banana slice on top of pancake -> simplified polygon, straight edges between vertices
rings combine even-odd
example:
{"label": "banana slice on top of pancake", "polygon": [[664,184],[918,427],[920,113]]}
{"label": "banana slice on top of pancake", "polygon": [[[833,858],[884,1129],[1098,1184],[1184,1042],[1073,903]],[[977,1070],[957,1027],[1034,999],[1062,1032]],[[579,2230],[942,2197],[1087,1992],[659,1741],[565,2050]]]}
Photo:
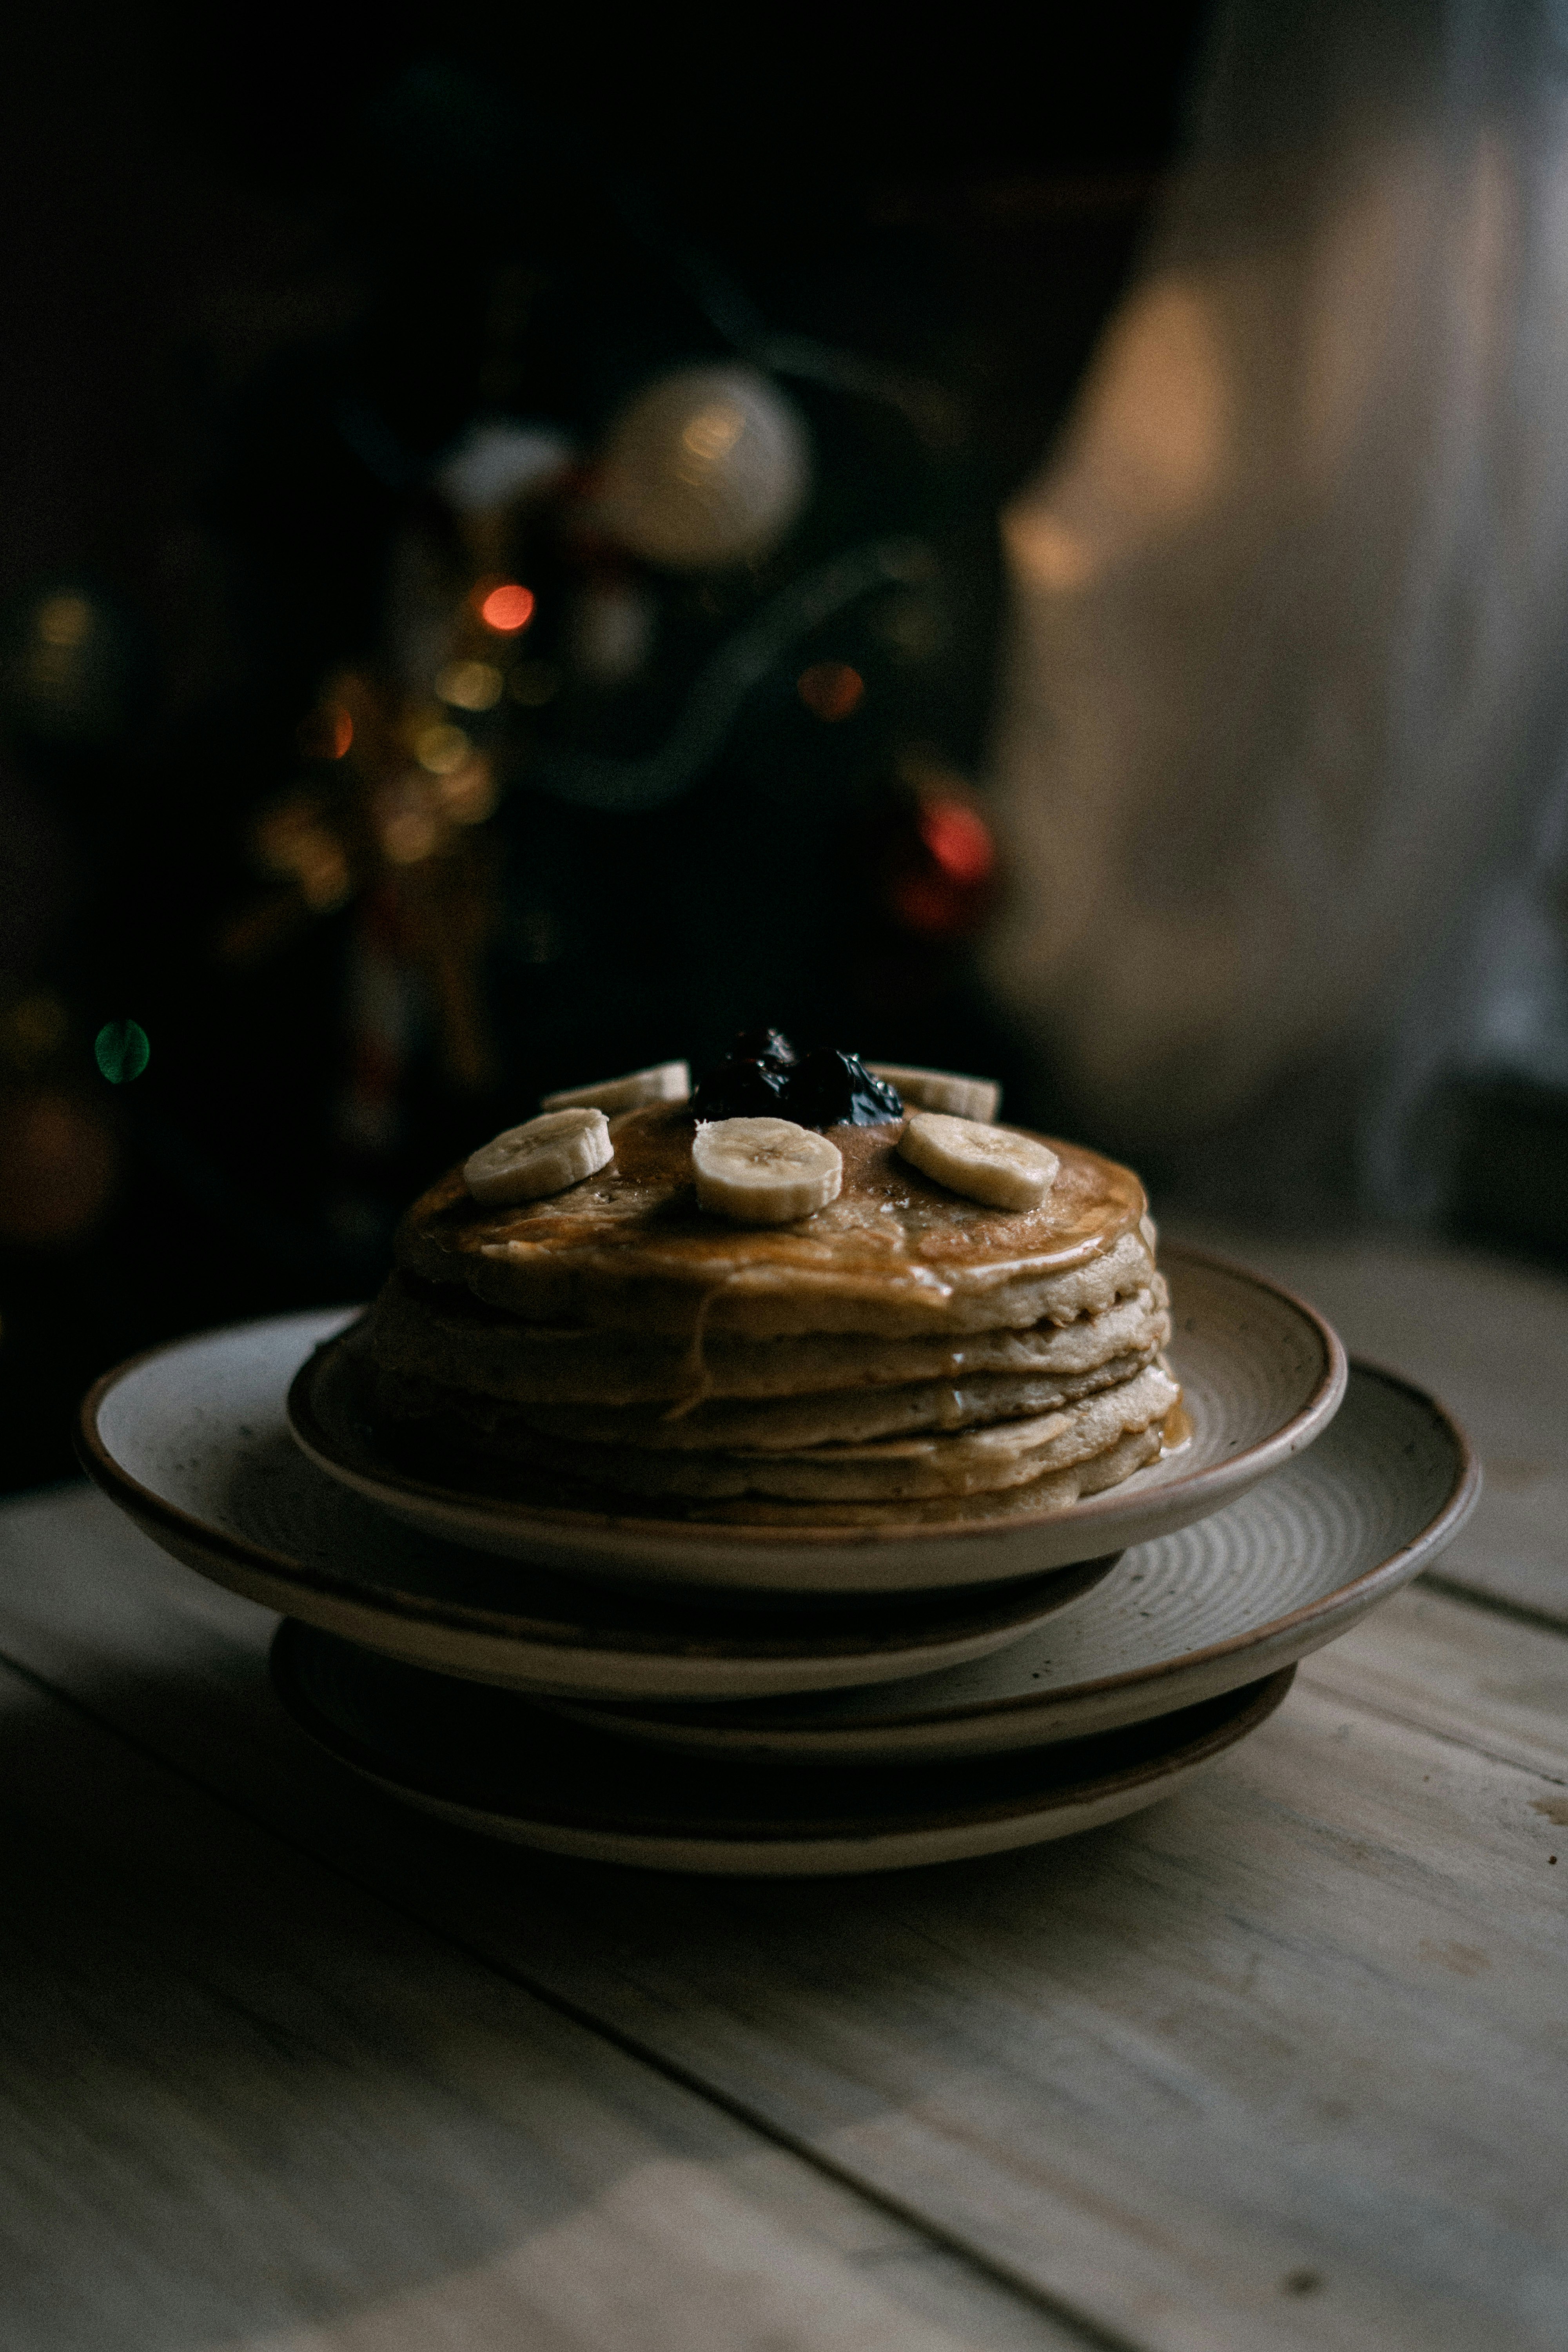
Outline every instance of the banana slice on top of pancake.
{"label": "banana slice on top of pancake", "polygon": [[972,1118],[923,1111],[910,1117],[896,1147],[900,1154],[923,1173],[954,1192],[989,1206],[1008,1210],[1036,1208],[1055,1182],[1060,1165],[1058,1156],[1045,1145],[1014,1130],[980,1124]]}
{"label": "banana slice on top of pancake", "polygon": [[942,1113],[981,1123],[991,1123],[997,1118],[1002,1092],[997,1081],[957,1073],[903,1066],[867,1064],[873,1076],[891,1083],[908,1108]]}
{"label": "banana slice on top of pancake", "polygon": [[652,1102],[685,1100],[691,1092],[689,1066],[684,1059],[663,1063],[595,1083],[555,1091],[542,1097],[542,1110],[546,1113],[578,1108],[593,1108],[611,1116]]}
{"label": "banana slice on top of pancake", "polygon": [[843,1155],[825,1135],[780,1118],[735,1118],[698,1124],[690,1150],[699,1206],[743,1224],[776,1224],[808,1215],[838,1197],[843,1183]]}
{"label": "banana slice on top of pancake", "polygon": [[500,1206],[541,1199],[567,1189],[608,1166],[615,1153],[604,1111],[585,1107],[550,1112],[499,1135],[469,1157],[463,1166],[463,1181],[471,1198],[486,1206]]}

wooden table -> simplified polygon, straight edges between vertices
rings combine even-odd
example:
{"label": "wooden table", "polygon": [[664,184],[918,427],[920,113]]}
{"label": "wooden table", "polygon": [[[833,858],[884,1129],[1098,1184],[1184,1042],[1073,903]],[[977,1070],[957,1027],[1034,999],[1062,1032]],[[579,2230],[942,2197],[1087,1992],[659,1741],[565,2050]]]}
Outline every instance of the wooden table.
{"label": "wooden table", "polygon": [[439,1831],[335,1771],[281,1716],[264,1672],[272,1619],[169,1562],[86,1489],[25,1498],[0,1511],[0,1788],[7,1845],[0,1946],[0,2343],[6,2352],[610,2347],[639,2352],[951,2352],[956,2348],[1568,2347],[1568,1286],[1473,1257],[1365,1246],[1250,1252],[1318,1299],[1357,1347],[1436,1385],[1481,1442],[1490,1492],[1439,1571],[1304,1668],[1281,1714],[1184,1795],[1071,1844],[880,1879],[774,1884],[666,1879],[541,1859]]}

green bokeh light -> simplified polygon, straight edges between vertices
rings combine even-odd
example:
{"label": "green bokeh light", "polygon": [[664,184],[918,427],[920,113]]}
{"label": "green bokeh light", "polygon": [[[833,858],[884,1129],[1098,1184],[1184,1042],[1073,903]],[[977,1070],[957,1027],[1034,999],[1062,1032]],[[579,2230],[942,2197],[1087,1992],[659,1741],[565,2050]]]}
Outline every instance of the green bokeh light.
{"label": "green bokeh light", "polygon": [[95,1058],[101,1075],[113,1085],[130,1083],[141,1076],[150,1061],[150,1044],[145,1031],[134,1021],[123,1019],[105,1024],[97,1035],[94,1046]]}

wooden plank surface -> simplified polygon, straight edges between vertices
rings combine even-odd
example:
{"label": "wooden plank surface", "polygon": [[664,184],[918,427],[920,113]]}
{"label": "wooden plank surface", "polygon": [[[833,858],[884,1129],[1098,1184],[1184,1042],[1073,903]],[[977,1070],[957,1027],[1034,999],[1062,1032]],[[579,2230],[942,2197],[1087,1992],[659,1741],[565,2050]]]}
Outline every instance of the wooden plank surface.
{"label": "wooden plank surface", "polygon": [[95,1496],[69,1494],[14,1507],[0,1518],[0,1648],[241,1810],[429,1927],[975,2255],[1094,2340],[1186,2352],[1307,2346],[1422,2347],[1568,2345],[1568,2024],[1563,2001],[1568,1863],[1562,1759],[1551,1722],[1568,1641],[1462,1602],[1425,1598],[1408,1644],[1369,1625],[1311,1665],[1280,1716],[1183,1797],[1073,1844],[904,1876],[779,1886],[661,1879],[546,1861],[443,1833],[330,1770],[276,1710],[261,1666],[270,1620],[166,1562]]}
{"label": "wooden plank surface", "polygon": [[1171,1234],[1255,1266],[1303,1295],[1334,1323],[1349,1349],[1426,1385],[1457,1414],[1481,1454],[1486,1484],[1480,1505],[1436,1570],[1443,1579],[1568,1623],[1568,1278],[1478,1251],[1383,1238],[1337,1243],[1299,1243],[1172,1223]]}
{"label": "wooden plank surface", "polygon": [[1541,1637],[1539,1629],[1496,1612],[1479,1629],[1475,1605],[1417,1582],[1344,1637],[1304,1663],[1299,1679],[1324,1694],[1359,1701],[1393,1719],[1410,1723],[1539,1774],[1553,1783],[1568,1782],[1568,1639]]}
{"label": "wooden plank surface", "polygon": [[221,2345],[276,2352],[427,2352],[432,2346],[522,2346],[534,2352],[795,2347],[865,2352],[1072,2351],[1085,2341],[931,2241],[289,1846],[9,1670],[0,1668],[0,1823],[7,1894],[0,1928],[0,2339],[9,2352],[147,2352]]}

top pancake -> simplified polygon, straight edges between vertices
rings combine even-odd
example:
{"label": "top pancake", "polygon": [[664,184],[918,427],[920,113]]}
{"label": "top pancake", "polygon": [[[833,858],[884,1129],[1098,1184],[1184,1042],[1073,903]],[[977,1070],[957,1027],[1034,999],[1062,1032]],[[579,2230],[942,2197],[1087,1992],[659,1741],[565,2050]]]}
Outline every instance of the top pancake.
{"label": "top pancake", "polygon": [[810,1216],[782,1226],[740,1228],[698,1209],[690,1165],[692,1119],[686,1106],[649,1105],[611,1121],[616,1160],[598,1174],[552,1197],[497,1210],[474,1202],[455,1170],[416,1202],[400,1226],[396,1254],[403,1270],[426,1281],[463,1286],[482,1300],[531,1320],[669,1334],[734,1330],[755,1336],[843,1331],[898,1336],[923,1331],[1015,1328],[1093,1310],[1149,1279],[1152,1255],[1136,1232],[1146,1211],[1142,1190],[1131,1172],[1081,1148],[1052,1142],[1061,1164],[1055,1184],[1037,1209],[1008,1212],[981,1206],[927,1179],[895,1152],[903,1122],[828,1129],[844,1160],[841,1196]]}

